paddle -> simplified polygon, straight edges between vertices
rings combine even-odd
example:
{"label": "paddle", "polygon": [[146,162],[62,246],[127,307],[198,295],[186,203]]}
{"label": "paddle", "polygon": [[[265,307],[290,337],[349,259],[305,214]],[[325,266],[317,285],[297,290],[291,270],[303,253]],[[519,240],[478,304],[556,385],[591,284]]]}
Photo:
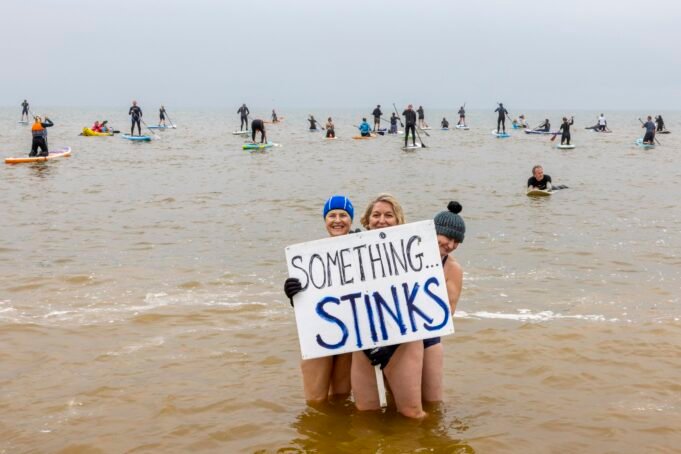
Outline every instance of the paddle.
{"label": "paddle", "polygon": [[[421,143],[421,147],[423,148],[427,148],[427,146],[423,142],[418,131],[419,128],[415,128],[416,133],[418,138]],[[405,141],[407,139],[406,135],[405,137]],[[426,132],[424,131],[423,131],[424,133]]]}
{"label": "paddle", "polygon": [[156,140],[160,140],[160,136],[159,136],[150,128],[149,127],[144,120],[140,117],[140,120],[143,125],[149,130]]}
{"label": "paddle", "polygon": [[395,103],[393,103],[393,106],[396,114],[402,128],[403,127],[404,129],[404,125],[402,121],[399,113],[396,107]]}
{"label": "paddle", "polygon": [[416,130],[421,129],[422,133],[423,131],[425,135],[429,137],[430,137],[430,136],[427,131],[426,131],[421,128],[415,128],[418,129]]}
{"label": "paddle", "polygon": [[164,108],[165,115],[170,123],[171,125],[171,127],[175,127],[175,126],[168,114],[167,111],[166,112]]}
{"label": "paddle", "polygon": [[[658,137],[654,136],[654,140],[656,141],[658,145],[662,145],[661,144],[657,138]],[[641,121],[641,124],[645,125],[643,121],[639,118],[638,119],[640,123]]]}

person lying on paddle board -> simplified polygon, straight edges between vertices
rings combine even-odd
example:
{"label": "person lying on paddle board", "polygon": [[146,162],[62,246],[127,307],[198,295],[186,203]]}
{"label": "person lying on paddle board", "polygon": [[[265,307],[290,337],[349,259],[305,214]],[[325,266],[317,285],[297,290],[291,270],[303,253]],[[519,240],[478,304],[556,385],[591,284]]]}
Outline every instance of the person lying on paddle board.
{"label": "person lying on paddle board", "polygon": [[653,145],[655,142],[656,124],[652,121],[652,117],[649,115],[646,122],[641,127],[647,129],[643,138],[643,144],[649,144]]}
{"label": "person lying on paddle board", "polygon": [[164,127],[166,124],[166,111],[163,105],[160,106],[159,115],[159,126],[163,125]]}
{"label": "person lying on paddle board", "polygon": [[248,127],[248,116],[250,112],[245,103],[237,110],[238,115],[239,113],[240,115],[240,131],[243,130],[244,125],[247,129]]}
{"label": "person lying on paddle board", "polygon": [[265,125],[263,120],[259,119],[254,119],[251,124],[251,128],[252,142],[255,143],[256,132],[260,132],[261,136],[261,140],[260,143],[264,143],[267,141],[266,138]]}
{"label": "person lying on paddle board", "polygon": [[[343,354],[311,359],[302,359],[300,365],[302,373],[305,399],[309,403],[318,403],[333,399],[343,399],[349,396],[351,389],[351,369],[352,353]],[[341,195],[333,195],[325,202],[323,208],[323,217],[328,234],[332,237],[341,236],[350,233],[354,214],[354,208],[349,198]],[[294,303],[292,299],[295,295],[304,290],[299,278],[287,278],[284,285],[284,292],[289,299],[292,307]]]}
{"label": "person lying on paddle board", "polygon": [[[48,156],[47,133],[47,128],[53,126],[54,124],[46,115],[44,123],[39,115],[34,116],[34,122],[31,129],[32,137],[32,143],[31,150],[28,157],[44,156]],[[38,155],[38,149],[40,149],[40,153]]]}
{"label": "person lying on paddle board", "polygon": [[380,108],[382,106],[378,105],[377,106],[373,111],[372,114],[374,118],[374,124],[373,129],[374,133],[377,129],[380,129],[380,123],[381,117],[383,114]]}
{"label": "person lying on paddle board", "polygon": [[538,131],[549,132],[550,130],[550,124],[549,119],[545,119],[543,123],[536,128],[535,127],[534,131]]}
{"label": "person lying on paddle board", "polygon": [[508,115],[508,111],[504,108],[503,103],[499,103],[499,104],[498,108],[493,112],[498,112],[497,129],[497,133],[505,133],[505,120]]}
{"label": "person lying on paddle board", "polygon": [[657,115],[659,116],[656,116],[655,120],[657,124],[656,130],[659,131],[663,131],[665,130],[665,126],[664,121],[661,115]]}
{"label": "person lying on paddle board", "polygon": [[543,167],[540,165],[535,165],[532,169],[533,176],[528,179],[527,186],[527,190],[532,190],[537,189],[550,191],[552,188],[552,181],[550,176],[544,173]]}
{"label": "person lying on paddle board", "polygon": [[361,125],[360,123],[358,130],[359,128],[362,137],[367,137],[371,136],[371,127],[367,121],[365,117],[364,119],[363,117]]}
{"label": "person lying on paddle board", "polygon": [[570,132],[570,126],[574,124],[574,117],[571,117],[570,121],[568,121],[567,117],[563,117],[563,121],[559,129],[561,132],[561,145],[565,144],[570,145],[570,141],[571,137]]}
{"label": "person lying on paddle board", "polygon": [[29,117],[29,104],[25,98],[21,104],[22,108],[21,121],[28,121]]}
{"label": "person lying on paddle board", "polygon": [[314,116],[310,114],[308,120],[310,123],[309,129],[312,131],[316,131],[317,130],[317,126],[315,125],[319,124],[321,125],[314,117]]}
{"label": "person lying on paddle board", "polygon": [[416,113],[413,109],[413,105],[409,104],[406,110],[402,114],[405,118],[405,149],[408,145],[408,141],[410,130],[411,132],[413,146],[415,146],[416,134],[415,129],[417,118]]}
{"label": "person lying on paddle board", "polygon": [[449,123],[444,116],[441,122],[441,127],[444,129],[448,129],[449,127]]}
{"label": "person lying on paddle board", "polygon": [[134,136],[134,130],[136,124],[139,132],[138,133],[141,137],[141,119],[143,115],[141,108],[137,105],[137,101],[133,100],[132,105],[129,110],[129,114],[131,117],[131,136]]}
{"label": "person lying on paddle board", "polygon": [[459,118],[457,125],[464,125],[465,127],[465,111],[464,106],[461,106],[458,112]]}
{"label": "person lying on paddle board", "polygon": [[329,117],[325,126],[326,130],[326,137],[329,138],[335,138],[335,127],[331,117]]}
{"label": "person lying on paddle board", "polygon": [[390,125],[389,134],[397,134],[398,132],[398,128],[397,124],[399,120],[395,112],[393,112],[390,118]]}

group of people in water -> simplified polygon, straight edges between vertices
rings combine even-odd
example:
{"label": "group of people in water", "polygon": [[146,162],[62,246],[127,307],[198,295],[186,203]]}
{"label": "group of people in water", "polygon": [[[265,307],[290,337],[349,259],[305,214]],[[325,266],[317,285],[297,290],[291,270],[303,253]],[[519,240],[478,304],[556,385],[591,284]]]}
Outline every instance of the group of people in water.
{"label": "group of people in water", "polygon": [[[311,404],[347,398],[352,394],[357,410],[364,411],[381,409],[374,366],[379,366],[391,392],[398,412],[407,417],[419,419],[425,416],[424,403],[435,403],[443,400],[443,376],[444,348],[440,337],[320,358],[301,360],[301,366],[305,399]],[[464,221],[460,214],[462,207],[458,202],[450,202],[446,209],[435,216],[434,221],[451,314],[455,312],[463,284],[463,271],[461,266],[451,255],[464,240],[466,230]],[[370,201],[360,219],[360,223],[368,231],[407,223],[403,208],[394,196],[383,193]],[[333,237],[355,233],[352,228],[355,212],[353,204],[347,196],[333,195],[323,204],[322,213],[327,233]],[[300,280],[296,278],[287,278],[284,284],[284,291],[293,306],[295,295],[304,291]]]}

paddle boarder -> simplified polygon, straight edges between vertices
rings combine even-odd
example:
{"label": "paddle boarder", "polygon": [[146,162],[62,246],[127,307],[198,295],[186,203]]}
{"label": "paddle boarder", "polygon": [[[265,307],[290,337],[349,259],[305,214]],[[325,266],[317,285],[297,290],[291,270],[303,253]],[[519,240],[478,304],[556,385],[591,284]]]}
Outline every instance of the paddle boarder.
{"label": "paddle boarder", "polygon": [[272,118],[272,123],[277,123],[279,121],[276,113],[274,109],[273,108],[271,116]]}
{"label": "paddle boarder", "polygon": [[505,133],[505,121],[507,114],[508,116],[508,111],[504,108],[503,103],[499,103],[498,108],[493,112],[498,112],[497,131],[497,133]]}
{"label": "paddle boarder", "polygon": [[424,129],[422,128],[428,127],[428,126],[425,121],[425,117],[424,110],[422,106],[418,106],[420,107],[417,109],[418,117],[418,122],[419,128]]}
{"label": "paddle boarder", "polygon": [[416,113],[413,109],[413,105],[409,104],[406,110],[402,114],[405,118],[405,148],[408,144],[409,132],[411,131],[413,146],[417,146],[415,144],[416,134],[415,130],[417,117]]}
{"label": "paddle boarder", "polygon": [[244,129],[243,128],[245,125],[247,129],[248,127],[248,116],[250,112],[245,103],[237,110],[238,115],[239,113],[240,115],[240,131]]}
{"label": "paddle boarder", "polygon": [[544,173],[543,167],[540,165],[535,165],[532,169],[533,176],[528,179],[527,186],[528,190],[532,190],[537,189],[550,191],[552,188],[552,181],[550,176]]}
{"label": "paddle boarder", "polygon": [[441,125],[442,129],[449,129],[449,123],[446,118],[443,117],[442,122],[441,120]]}
{"label": "paddle boarder", "polygon": [[545,119],[543,123],[538,126],[538,127],[534,129],[534,131],[547,132],[551,131],[550,130],[550,123],[549,119]]}
{"label": "paddle boarder", "polygon": [[29,104],[25,98],[21,104],[22,108],[21,121],[25,121],[28,122],[29,116]]}
{"label": "paddle boarder", "polygon": [[649,144],[654,145],[656,126],[654,122],[652,121],[652,117],[649,115],[646,122],[641,127],[647,129],[643,138],[643,144]]}
{"label": "paddle boarder", "polygon": [[166,111],[163,105],[160,106],[159,115],[159,126],[163,125],[164,127],[166,124]]}
{"label": "paddle boarder", "polygon": [[381,106],[377,104],[377,107],[373,110],[372,114],[374,118],[374,122],[373,131],[376,132],[378,128],[379,130],[380,128],[380,123],[381,117],[383,114],[381,110]]}
{"label": "paddle boarder", "polygon": [[329,117],[325,126],[326,130],[326,138],[335,138],[335,127],[331,117]]}
{"label": "paddle boarder", "polygon": [[137,126],[139,135],[141,136],[141,119],[143,115],[141,108],[137,105],[137,101],[133,99],[132,104],[129,110],[129,114],[131,117],[131,136],[134,136],[134,130],[136,124]]}
{"label": "paddle boarder", "polygon": [[261,136],[261,140],[260,143],[266,143],[266,138],[265,125],[263,120],[259,119],[254,119],[251,123],[251,128],[252,142],[255,143],[256,132],[260,132]]}
{"label": "paddle boarder", "polygon": [[606,132],[607,130],[607,121],[603,113],[602,112],[598,118],[597,125],[597,130],[600,132]]}
{"label": "paddle boarder", "polygon": [[363,118],[361,123],[358,128],[362,137],[370,137],[371,135],[371,127],[367,121],[366,118]]}
{"label": "paddle boarder", "polygon": [[570,126],[574,124],[574,117],[571,117],[570,121],[568,121],[567,117],[563,117],[563,121],[559,129],[561,132],[561,145],[565,144],[570,145],[570,141],[571,137],[570,132]]}
{"label": "paddle boarder", "polygon": [[309,116],[308,121],[310,122],[310,126],[309,127],[310,131],[316,131],[317,129],[317,124],[318,124],[322,125],[316,120],[312,114],[309,114]]}
{"label": "paddle boarder", "polygon": [[655,121],[657,123],[657,127],[656,129],[658,132],[665,131],[665,126],[664,121],[661,115],[657,115],[659,116],[656,116]]}
{"label": "paddle boarder", "polygon": [[458,112],[459,118],[457,125],[465,126],[465,110],[464,106],[461,106]]}
{"label": "paddle boarder", "polygon": [[396,113],[394,112],[393,112],[390,118],[390,125],[389,134],[397,134],[398,132],[398,128],[397,124],[399,119]]}
{"label": "paddle boarder", "polygon": [[[34,122],[31,129],[32,137],[32,143],[31,150],[28,157],[44,156],[48,156],[47,133],[47,128],[53,126],[54,124],[46,115],[44,123],[39,115],[34,116]],[[40,149],[40,153],[38,155],[38,149]]]}

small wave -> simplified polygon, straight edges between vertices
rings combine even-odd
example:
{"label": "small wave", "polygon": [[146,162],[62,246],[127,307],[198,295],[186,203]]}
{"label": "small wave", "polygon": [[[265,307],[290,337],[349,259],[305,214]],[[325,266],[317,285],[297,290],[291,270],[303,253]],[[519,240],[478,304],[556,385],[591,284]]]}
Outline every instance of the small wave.
{"label": "small wave", "polygon": [[618,322],[622,320],[615,318],[608,318],[603,315],[597,314],[583,314],[567,315],[556,313],[549,311],[533,312],[528,309],[519,309],[517,313],[504,313],[498,312],[478,311],[469,313],[464,311],[457,311],[454,318],[477,319],[496,319],[511,320],[525,322],[544,322],[556,320],[563,320],[567,319],[591,321],[596,322]]}

